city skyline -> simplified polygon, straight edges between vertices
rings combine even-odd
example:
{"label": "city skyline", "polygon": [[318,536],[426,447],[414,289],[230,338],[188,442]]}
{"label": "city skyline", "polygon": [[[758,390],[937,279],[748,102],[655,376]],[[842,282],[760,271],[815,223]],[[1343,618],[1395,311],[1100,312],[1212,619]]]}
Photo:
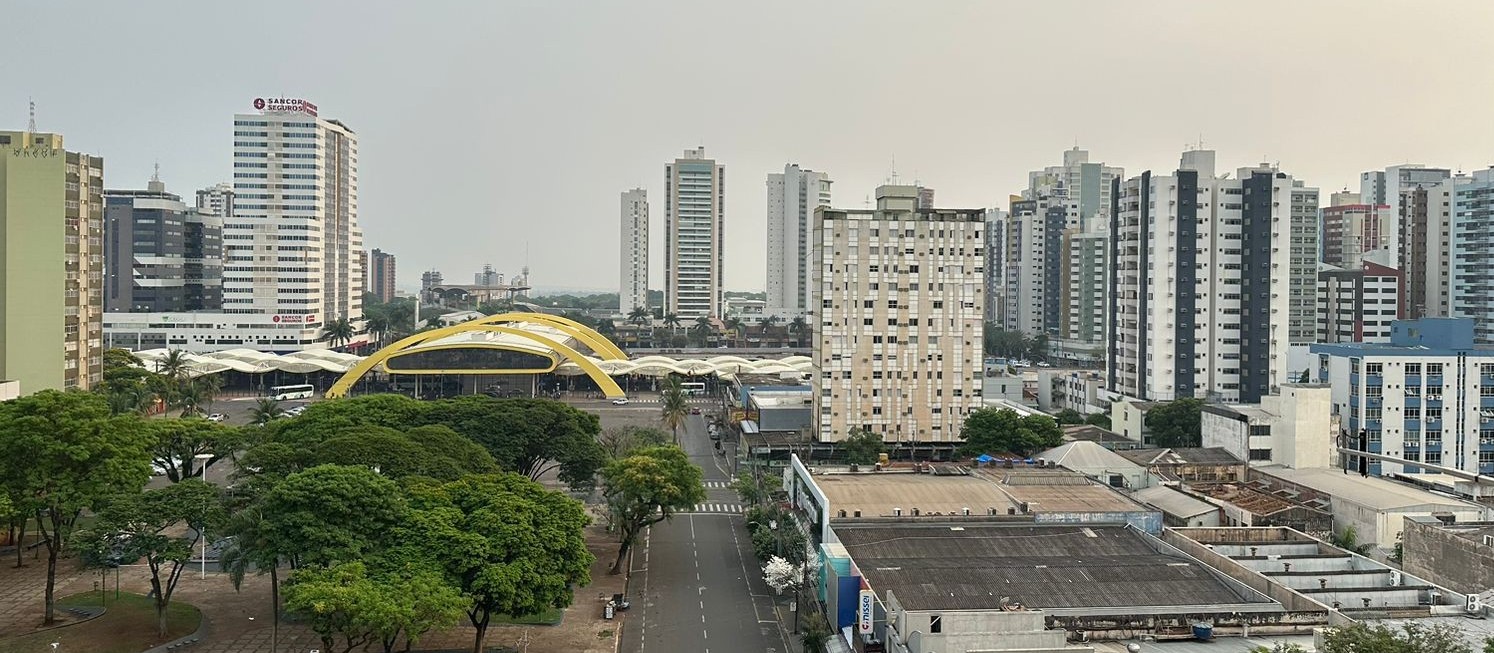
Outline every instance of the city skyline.
{"label": "city skyline", "polygon": [[[423,6],[417,11],[372,11],[361,5],[296,6],[308,19],[290,25],[273,19],[280,4],[197,31],[190,26],[217,13],[210,9],[137,11],[105,5],[67,48],[36,33],[18,34],[6,44],[26,66],[5,70],[14,95],[0,103],[0,126],[24,127],[27,97],[37,100],[39,129],[67,134],[70,145],[108,158],[118,179],[144,179],[157,161],[173,189],[202,188],[231,179],[230,143],[217,128],[220,116],[244,111],[257,94],[305,97],[358,126],[365,152],[362,185],[367,246],[400,249],[403,289],[416,286],[418,271],[434,267],[465,272],[490,262],[507,271],[521,267],[527,240],[535,279],[543,285],[604,289],[617,284],[560,259],[590,260],[616,270],[618,250],[611,238],[618,189],[640,187],[663,196],[656,166],[685,148],[703,145],[738,172],[728,183],[729,234],[760,233],[766,220],[761,178],[791,160],[835,174],[840,205],[858,207],[896,168],[901,180],[939,188],[939,207],[999,207],[1033,169],[1076,143],[1110,165],[1130,170],[1163,169],[1186,141],[1225,153],[1224,169],[1272,161],[1326,192],[1357,188],[1360,173],[1411,161],[1469,171],[1484,167],[1494,134],[1464,128],[1494,90],[1427,61],[1475,61],[1494,53],[1476,29],[1494,15],[1494,8],[1470,3],[1454,8],[1460,17],[1344,3],[1275,4],[1293,17],[1283,23],[1272,10],[1248,15],[1184,3],[1156,3],[1137,9],[1076,4],[1069,7],[957,4],[907,20],[896,4],[870,5],[853,17],[830,6],[796,7],[796,21],[772,21],[775,12],[726,6]],[[668,87],[670,53],[699,39],[689,25],[739,24],[712,41],[715,56],[677,62],[689,76],[720,67],[727,74],[697,78],[694,103],[674,103],[656,89]],[[121,69],[150,70],[154,79],[193,81],[191,101],[162,104],[156,86],[105,77],[85,87],[61,80],[83,57],[102,57]],[[1131,85],[1119,71],[1140,66],[1190,79],[1190,92],[1166,102],[1122,102],[1099,113],[1087,98],[1124,94]],[[761,238],[741,238],[727,244],[726,288],[760,291],[766,282]],[[106,29],[174,33],[176,47],[214,50],[214,57],[177,57],[155,45],[109,50]],[[883,81],[917,75],[922,85],[960,100],[941,104],[873,101]],[[1037,102],[1010,102],[1007,88],[1040,79],[1044,68],[1074,70],[1075,82]],[[1408,79],[1415,91],[1344,113],[1335,97],[1389,79]],[[301,45],[298,58],[266,61],[259,48],[221,50],[219,42],[254,42],[268,32]],[[466,144],[403,138],[409,126],[436,123],[469,125]],[[1401,56],[1358,34],[1434,32],[1413,57]],[[492,188],[511,200],[500,214],[461,209],[462,188]],[[22,24],[49,24],[65,10],[37,3],[15,10]],[[466,237],[418,243],[433,219]],[[347,20],[360,18],[357,33],[330,35],[316,25]],[[468,61],[526,61],[473,76]],[[909,44],[880,54],[858,45],[879,37]],[[1072,46],[1047,52],[1049,33],[1061,26]],[[564,48],[546,35],[562,24],[575,38]],[[993,25],[1027,25],[994,41],[986,36]],[[651,277],[662,279],[662,249],[653,252]],[[1405,115],[1449,114],[1451,119],[1405,122]],[[1157,29],[1169,25],[1212,25],[1209,31]],[[765,40],[793,44],[790,48],[759,48]],[[594,180],[579,189],[570,178]]]}

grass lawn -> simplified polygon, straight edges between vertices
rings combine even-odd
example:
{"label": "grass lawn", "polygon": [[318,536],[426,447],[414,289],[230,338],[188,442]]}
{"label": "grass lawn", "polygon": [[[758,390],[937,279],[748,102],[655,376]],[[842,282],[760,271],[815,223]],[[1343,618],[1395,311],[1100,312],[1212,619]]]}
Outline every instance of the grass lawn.
{"label": "grass lawn", "polygon": [[[165,638],[157,638],[156,618],[152,601],[143,595],[123,593],[117,601],[110,591],[107,595],[107,610],[104,615],[82,624],[0,640],[0,650],[9,653],[52,653],[51,643],[60,642],[58,653],[135,653],[183,636],[196,630],[202,618],[198,608],[177,600],[172,601],[167,612],[169,633]],[[98,592],[89,592],[61,598],[58,602],[59,610],[66,607],[96,606],[100,604]]]}
{"label": "grass lawn", "polygon": [[493,615],[490,625],[544,625],[551,626],[559,624],[562,620],[564,610],[552,608],[544,612],[520,618],[515,618],[504,615]]}

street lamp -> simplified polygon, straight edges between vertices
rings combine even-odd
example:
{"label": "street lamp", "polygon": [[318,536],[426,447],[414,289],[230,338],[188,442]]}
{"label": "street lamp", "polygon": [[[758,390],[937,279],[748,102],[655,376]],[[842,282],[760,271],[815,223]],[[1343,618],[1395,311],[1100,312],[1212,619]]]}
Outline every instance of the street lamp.
{"label": "street lamp", "polygon": [[[201,569],[201,579],[206,580],[206,568],[208,539],[206,531],[206,521],[207,507],[205,504],[199,534],[202,540]],[[214,458],[212,454],[203,453],[194,456],[194,460],[199,462],[201,466],[202,476],[202,481],[207,484],[208,461]]]}

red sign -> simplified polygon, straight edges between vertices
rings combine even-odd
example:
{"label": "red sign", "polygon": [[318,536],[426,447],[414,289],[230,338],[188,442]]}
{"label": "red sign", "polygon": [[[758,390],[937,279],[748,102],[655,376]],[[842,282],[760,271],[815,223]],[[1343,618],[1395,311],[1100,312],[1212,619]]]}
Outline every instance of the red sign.
{"label": "red sign", "polygon": [[313,117],[317,116],[317,106],[303,99],[295,98],[255,98],[252,104],[255,109],[268,113],[302,113]]}
{"label": "red sign", "polygon": [[316,319],[314,315],[309,314],[307,315],[273,315],[271,320],[275,323],[314,323]]}

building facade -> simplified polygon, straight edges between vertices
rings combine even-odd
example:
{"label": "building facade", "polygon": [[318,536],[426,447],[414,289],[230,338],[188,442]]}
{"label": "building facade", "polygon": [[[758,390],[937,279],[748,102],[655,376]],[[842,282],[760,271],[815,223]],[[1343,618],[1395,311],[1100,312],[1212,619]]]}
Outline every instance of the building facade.
{"label": "building facade", "polygon": [[367,269],[369,284],[367,291],[378,297],[380,302],[387,303],[394,299],[397,286],[397,263],[395,255],[376,248],[367,255]]}
{"label": "building facade", "polygon": [[918,209],[917,188],[912,186],[879,186],[876,210],[819,209],[811,250],[811,279],[820,302],[812,354],[817,366],[815,398],[819,441],[841,441],[854,429],[869,429],[888,442],[955,442],[966,415],[982,406],[982,317],[984,309],[984,211]]}
{"label": "building facade", "polygon": [[0,231],[5,253],[0,269],[6,280],[0,293],[3,315],[0,321],[0,378],[20,382],[21,391],[28,394],[45,389],[89,389],[102,380],[103,251],[103,158],[65,150],[61,134],[26,131],[0,131]]}
{"label": "building facade", "polygon": [[1397,260],[1404,275],[1405,317],[1413,319],[1425,317],[1446,317],[1451,315],[1450,273],[1451,227],[1454,208],[1454,193],[1456,188],[1471,179],[1467,176],[1447,177],[1436,184],[1413,187],[1401,193],[1399,229],[1402,233]]}
{"label": "building facade", "polygon": [[808,264],[808,245],[815,208],[831,204],[831,181],[827,174],[805,169],[796,164],[786,164],[782,173],[770,173],[767,178],[767,214],[766,235],[767,267],[766,294],[769,314],[788,320],[806,315],[812,295],[809,285]]}
{"label": "building facade", "polygon": [[234,115],[232,216],[225,218],[223,233],[223,306],[221,314],[117,313],[106,318],[107,339],[116,346],[135,348],[173,347],[191,351],[215,351],[243,347],[276,353],[328,347],[323,327],[342,318],[351,322],[357,334],[349,346],[367,341],[362,318],[363,271],[358,260],[363,238],[358,223],[358,137],[345,123],[319,116],[315,105],[300,99],[260,99],[252,103],[259,112]]}
{"label": "building facade", "polygon": [[649,269],[649,225],[650,215],[646,189],[636,188],[620,193],[620,269],[619,306],[621,314],[626,316],[638,308],[648,309]]}
{"label": "building facade", "polygon": [[231,183],[220,183],[216,185],[196,192],[196,206],[201,212],[225,218],[233,217],[233,203],[236,194]]}
{"label": "building facade", "polygon": [[1008,214],[1006,210],[996,208],[986,209],[984,230],[985,238],[985,295],[986,305],[984,321],[1004,328],[1005,289],[1005,233]]}
{"label": "building facade", "polygon": [[1202,410],[1200,422],[1202,447],[1220,447],[1237,458],[1260,464],[1277,464],[1295,468],[1329,467],[1335,459],[1331,452],[1337,432],[1331,410],[1331,389],[1326,384],[1286,383],[1281,386],[1279,394],[1264,396],[1259,404],[1245,405],[1206,404]]}
{"label": "building facade", "polygon": [[105,268],[104,310],[108,312],[175,312],[220,310],[222,306],[222,240],[223,218],[186,205],[179,196],[169,193],[159,178],[152,178],[145,190],[104,190],[104,260]]}
{"label": "building facade", "polygon": [[1388,167],[1382,171],[1371,171],[1362,173],[1360,194],[1362,203],[1378,206],[1387,206],[1391,223],[1386,231],[1387,247],[1392,253],[1389,265],[1404,270],[1401,260],[1404,246],[1415,238],[1415,231],[1407,232],[1406,225],[1405,198],[1419,189],[1427,189],[1437,185],[1451,176],[1450,170],[1445,168],[1430,168],[1420,164],[1404,164]]}
{"label": "building facade", "polygon": [[1387,228],[1389,207],[1355,203],[1325,207],[1322,210],[1321,232],[1322,250],[1321,261],[1340,268],[1357,269],[1364,254],[1369,252],[1388,249]]}
{"label": "building facade", "polygon": [[1316,203],[1316,193],[1270,165],[1241,169],[1233,176],[1215,176],[1213,151],[1185,151],[1180,168],[1172,175],[1143,174],[1115,184],[1111,230],[1111,276],[1108,367],[1112,392],[1151,401],[1188,397],[1215,397],[1230,403],[1254,403],[1288,379],[1288,348],[1299,319],[1293,299],[1301,299],[1301,286],[1307,285],[1306,299],[1311,303],[1307,331],[1316,334],[1316,261],[1312,262],[1310,279],[1302,280],[1304,259],[1316,259]]}
{"label": "building facade", "polygon": [[725,166],[706,157],[704,147],[684,151],[683,156],[666,165],[665,194],[665,312],[691,319],[702,316],[719,317],[723,300],[725,187]]}
{"label": "building facade", "polygon": [[1425,470],[1419,463],[1448,467],[1472,473],[1494,474],[1494,353],[1474,348],[1474,321],[1468,319],[1430,318],[1394,322],[1390,343],[1318,344],[1310,348],[1317,359],[1316,380],[1331,384],[1334,413],[1340,417],[1344,446],[1396,458],[1404,462],[1367,461],[1366,472],[1377,475]]}
{"label": "building facade", "polygon": [[1376,258],[1383,260],[1387,254],[1382,250],[1365,256],[1358,269],[1344,269],[1325,264],[1320,265],[1317,296],[1318,308],[1318,324],[1316,342],[1327,343],[1366,342],[1389,342],[1392,321],[1403,318],[1404,303],[1401,294],[1403,277],[1400,271],[1374,262]]}
{"label": "building facade", "polygon": [[1450,316],[1474,319],[1474,340],[1480,344],[1494,344],[1494,169],[1478,170],[1453,188],[1453,213],[1451,223],[1450,256]]}

